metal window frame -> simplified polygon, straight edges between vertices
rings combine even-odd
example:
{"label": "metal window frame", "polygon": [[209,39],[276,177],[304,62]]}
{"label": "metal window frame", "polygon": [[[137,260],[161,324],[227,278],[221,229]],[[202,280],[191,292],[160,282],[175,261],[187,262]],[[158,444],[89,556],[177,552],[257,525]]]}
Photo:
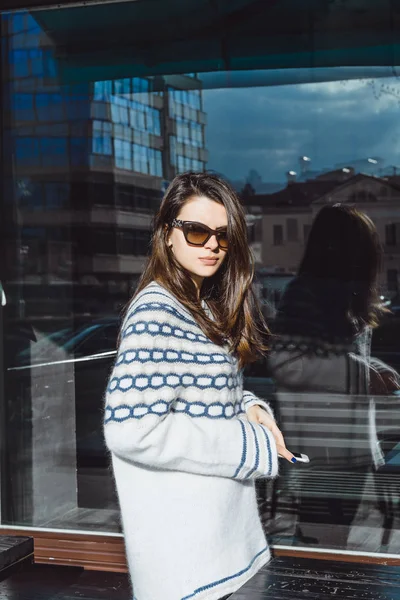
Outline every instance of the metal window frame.
{"label": "metal window frame", "polygon": [[85,6],[90,5],[111,4],[115,3],[143,1],[144,0],[86,0],[82,1],[72,0],[58,0],[58,3],[54,0],[1,0],[0,12],[24,11],[28,10],[31,11],[47,9],[59,9]]}

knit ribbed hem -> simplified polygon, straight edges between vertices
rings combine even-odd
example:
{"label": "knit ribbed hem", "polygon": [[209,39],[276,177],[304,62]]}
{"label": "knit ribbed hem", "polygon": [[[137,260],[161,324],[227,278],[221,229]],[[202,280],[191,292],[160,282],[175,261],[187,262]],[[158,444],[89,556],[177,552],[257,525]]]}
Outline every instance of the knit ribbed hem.
{"label": "knit ribbed hem", "polygon": [[[232,582],[231,592],[227,595],[221,597],[217,597],[213,596],[212,592],[199,594],[193,596],[193,600],[221,600],[232,595],[243,587],[243,585],[249,581],[255,574],[271,560],[271,555],[268,547],[267,551],[262,553],[254,562],[251,568],[247,572],[243,574],[237,579],[235,583]],[[227,589],[230,586],[226,585]]]}

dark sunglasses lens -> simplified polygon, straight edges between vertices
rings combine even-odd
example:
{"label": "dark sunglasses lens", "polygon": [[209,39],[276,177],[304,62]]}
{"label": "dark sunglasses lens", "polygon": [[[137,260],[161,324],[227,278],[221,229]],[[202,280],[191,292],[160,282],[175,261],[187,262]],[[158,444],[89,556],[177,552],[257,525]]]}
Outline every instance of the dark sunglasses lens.
{"label": "dark sunglasses lens", "polygon": [[218,240],[220,247],[225,249],[226,248],[228,247],[228,241],[227,232],[222,232],[218,234]]}
{"label": "dark sunglasses lens", "polygon": [[204,244],[208,236],[208,232],[205,228],[200,225],[196,224],[186,224],[186,238],[189,243],[196,245],[200,245]]}

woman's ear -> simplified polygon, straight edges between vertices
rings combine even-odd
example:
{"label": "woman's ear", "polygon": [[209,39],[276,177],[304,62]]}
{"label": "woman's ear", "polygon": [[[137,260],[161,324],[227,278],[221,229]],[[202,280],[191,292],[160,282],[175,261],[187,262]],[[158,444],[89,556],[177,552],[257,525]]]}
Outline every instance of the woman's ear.
{"label": "woman's ear", "polygon": [[167,224],[165,224],[164,227],[164,229],[166,237],[166,242],[169,248],[171,248],[173,247],[172,244],[169,239],[168,230],[169,228]]}

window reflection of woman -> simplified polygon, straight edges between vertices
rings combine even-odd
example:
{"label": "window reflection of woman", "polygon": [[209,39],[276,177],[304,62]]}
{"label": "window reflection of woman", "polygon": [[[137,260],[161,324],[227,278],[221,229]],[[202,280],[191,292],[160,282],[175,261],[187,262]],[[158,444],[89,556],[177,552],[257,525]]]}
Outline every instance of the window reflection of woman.
{"label": "window reflection of woman", "polygon": [[[281,300],[271,329],[275,335],[269,360],[270,370],[276,382],[278,398],[282,412],[286,402],[288,414],[301,404],[311,410],[312,418],[302,417],[300,408],[296,418],[302,419],[303,439],[297,430],[295,434],[297,442],[293,440],[287,429],[283,415],[283,430],[292,447],[303,444],[303,451],[309,454],[315,469],[325,469],[365,473],[371,463],[380,464],[382,456],[375,438],[374,421],[371,426],[371,394],[390,393],[399,388],[399,375],[386,364],[370,356],[371,334],[384,311],[379,298],[377,279],[381,265],[382,249],[375,226],[369,217],[353,207],[344,205],[330,205],[322,208],[314,220],[297,276],[289,284]],[[307,504],[313,485],[326,490],[326,497],[318,499],[320,508],[325,506],[334,522],[348,525],[352,520],[361,498],[355,500],[344,510],[340,499],[328,498],[332,479],[317,478],[314,471],[313,480],[303,479],[301,488],[300,521],[315,522],[315,498]]]}
{"label": "window reflection of woman", "polygon": [[268,404],[242,388],[242,367],[262,355],[266,349],[263,341],[266,328],[252,289],[253,270],[243,210],[236,195],[229,185],[215,175],[188,173],[176,177],[167,191],[155,220],[152,252],[123,322],[116,362],[107,388],[105,418],[105,437],[111,456],[121,510],[129,567],[135,595],[141,600],[172,600],[195,597],[213,600],[234,592],[269,560],[269,551],[258,513],[254,479],[277,476],[278,452],[290,462],[295,457],[287,450]]}
{"label": "window reflection of woman", "polygon": [[[350,206],[338,204],[323,207],[314,220],[297,276],[289,285],[281,301],[273,327],[274,333],[279,335],[280,340],[293,343],[300,339],[303,345],[309,342],[313,347],[339,344],[369,362],[362,365],[360,376],[360,394],[366,384],[373,393],[392,391],[398,388],[397,375],[393,370],[374,359],[370,362],[370,347],[372,331],[378,324],[381,316],[385,310],[380,302],[377,281],[382,259],[381,245],[375,226],[368,216]],[[331,391],[346,392],[344,380],[332,382]],[[279,369],[276,376],[284,375]],[[327,379],[322,384],[327,385]],[[282,346],[278,341],[278,348]]]}

